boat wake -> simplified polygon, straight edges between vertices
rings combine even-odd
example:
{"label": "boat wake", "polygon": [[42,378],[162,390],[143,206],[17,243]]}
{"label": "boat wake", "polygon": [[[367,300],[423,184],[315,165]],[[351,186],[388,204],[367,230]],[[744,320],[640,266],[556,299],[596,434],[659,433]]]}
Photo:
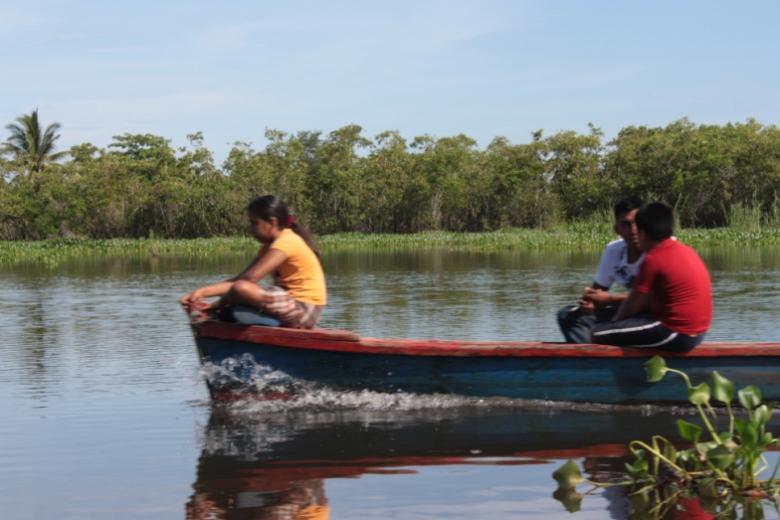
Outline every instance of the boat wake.
{"label": "boat wake", "polygon": [[339,390],[294,378],[283,372],[256,363],[250,354],[239,357],[231,357],[219,364],[207,363],[200,369],[210,387],[221,389],[213,394],[215,403],[224,409],[242,413],[280,413],[296,411],[340,411],[359,410],[384,412],[391,411],[422,411],[454,409],[514,409],[555,413],[561,411],[577,411],[613,413],[623,411],[634,414],[651,415],[658,413],[688,415],[696,411],[691,407],[647,404],[625,405],[553,401],[498,397],[479,397],[448,394],[418,394],[406,392],[383,392],[368,390]]}

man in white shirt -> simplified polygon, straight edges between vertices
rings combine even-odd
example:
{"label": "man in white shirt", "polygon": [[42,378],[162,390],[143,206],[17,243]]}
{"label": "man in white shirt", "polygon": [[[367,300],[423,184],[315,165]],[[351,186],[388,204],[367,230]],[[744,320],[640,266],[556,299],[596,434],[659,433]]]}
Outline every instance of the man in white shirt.
{"label": "man in white shirt", "polygon": [[615,221],[615,231],[621,238],[610,243],[604,248],[598,270],[591,287],[587,287],[576,305],[568,305],[558,312],[558,323],[567,343],[590,343],[591,329],[596,323],[611,320],[620,305],[626,298],[628,293],[614,293],[608,291],[615,283],[629,290],[638,273],[644,256],[639,246],[638,233],[635,223],[636,213],[642,205],[642,200],[634,195],[619,201],[614,207]]}

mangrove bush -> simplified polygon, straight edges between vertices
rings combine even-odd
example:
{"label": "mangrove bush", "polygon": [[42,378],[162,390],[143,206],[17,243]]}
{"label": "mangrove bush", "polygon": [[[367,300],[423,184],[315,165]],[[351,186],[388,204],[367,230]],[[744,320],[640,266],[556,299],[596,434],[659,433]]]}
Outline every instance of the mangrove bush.
{"label": "mangrove bush", "polygon": [[355,124],[328,133],[265,131],[266,146],[258,149],[246,143],[235,143],[222,165],[217,165],[200,132],[191,134],[185,147],[174,148],[167,138],[148,134],[120,134],[104,149],[85,143],[70,148],[62,159],[47,146],[55,141],[57,125],[41,130],[36,115],[35,126],[49,138],[38,145],[21,140],[19,128],[7,139],[0,165],[0,240],[33,240],[53,238],[188,238],[239,235],[245,232],[244,206],[256,194],[273,193],[285,198],[300,218],[316,232],[405,233],[423,231],[491,231],[513,227],[545,228],[607,214],[615,199],[627,193],[664,201],[674,206],[684,227],[717,227],[732,224],[745,231],[780,223],[780,206],[775,202],[780,191],[780,129],[753,121],[723,125],[697,125],[683,119],[662,127],[626,127],[609,142],[595,126],[584,133],[565,131],[548,136],[537,130],[527,143],[515,144],[500,136],[483,148],[465,134],[438,138],[425,135],[408,140],[393,130],[369,137]]}

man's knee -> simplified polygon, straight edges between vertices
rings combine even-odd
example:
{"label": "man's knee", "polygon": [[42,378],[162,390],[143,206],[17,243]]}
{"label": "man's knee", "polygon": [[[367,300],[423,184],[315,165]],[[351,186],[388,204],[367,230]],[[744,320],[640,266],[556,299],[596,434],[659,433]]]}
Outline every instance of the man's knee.
{"label": "man's knee", "polygon": [[567,305],[559,310],[557,314],[557,320],[560,325],[568,323],[573,319],[575,319],[579,309],[579,305]]}

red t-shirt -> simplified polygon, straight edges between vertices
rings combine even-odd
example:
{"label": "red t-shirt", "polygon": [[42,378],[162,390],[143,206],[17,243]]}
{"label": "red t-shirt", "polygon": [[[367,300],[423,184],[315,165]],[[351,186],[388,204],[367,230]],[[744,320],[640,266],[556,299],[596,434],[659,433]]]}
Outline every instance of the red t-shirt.
{"label": "red t-shirt", "polygon": [[689,335],[697,335],[707,331],[712,321],[712,295],[710,278],[707,268],[697,253],[691,248],[672,239],[665,239],[647,254],[632,288],[641,293],[651,295],[651,312],[664,326],[673,331]]}

